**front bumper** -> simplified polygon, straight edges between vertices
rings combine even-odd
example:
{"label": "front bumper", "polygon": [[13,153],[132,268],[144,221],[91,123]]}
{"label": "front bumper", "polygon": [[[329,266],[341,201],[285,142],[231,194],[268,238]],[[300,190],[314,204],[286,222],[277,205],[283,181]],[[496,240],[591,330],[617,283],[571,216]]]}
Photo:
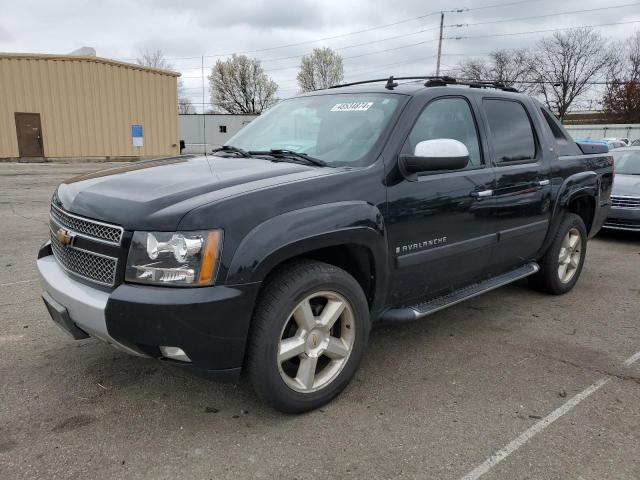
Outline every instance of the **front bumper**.
{"label": "front bumper", "polygon": [[[220,286],[197,288],[173,288],[123,284],[110,292],[91,287],[68,276],[58,264],[53,255],[38,258],[37,264],[43,288],[53,300],[66,308],[71,319],[80,330],[131,354],[157,358],[211,377],[223,380],[236,380],[241,370],[252,311],[260,283],[231,286]],[[160,350],[161,345],[183,349],[191,361],[183,362],[164,358]]]}
{"label": "front bumper", "polygon": [[634,208],[627,208],[611,207],[606,220],[604,224],[604,228],[620,230],[635,231],[640,232],[640,209]]}

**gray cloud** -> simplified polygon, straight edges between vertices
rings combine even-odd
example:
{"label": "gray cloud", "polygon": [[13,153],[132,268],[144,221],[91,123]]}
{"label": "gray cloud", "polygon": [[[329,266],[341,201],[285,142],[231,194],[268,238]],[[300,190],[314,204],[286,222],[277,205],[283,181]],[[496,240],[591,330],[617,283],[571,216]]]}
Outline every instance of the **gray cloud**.
{"label": "gray cloud", "polygon": [[[144,49],[162,49],[182,74],[188,93],[196,99],[200,96],[200,56],[204,54],[207,70],[218,59],[214,55],[260,49],[340,35],[460,6],[447,0],[404,0],[400,2],[365,0],[292,0],[258,0],[247,2],[192,0],[105,0],[98,3],[81,0],[60,0],[53,2],[42,0],[9,0],[13,4],[0,16],[0,51],[65,53],[83,45],[93,46],[101,56],[132,60]],[[296,92],[295,77],[301,56],[318,46],[331,46],[344,56],[345,73],[347,80],[390,75],[428,74],[434,70],[439,16],[433,15],[386,28],[308,44],[252,53],[262,61],[264,67],[280,85],[280,94],[285,97]],[[445,37],[469,37],[635,20],[640,20],[637,6],[481,25],[470,25],[499,19],[510,19],[566,11],[622,5],[626,0],[590,0],[563,2],[548,0],[534,0],[521,4],[445,15],[445,24],[462,24],[466,26],[446,28]],[[531,48],[544,34],[484,37],[445,40],[443,46],[443,69],[452,68],[463,58],[482,54],[498,48]],[[639,23],[599,28],[604,35],[619,41],[640,27]],[[509,0],[466,0],[459,3],[472,7],[505,2]],[[408,36],[382,41],[378,40],[402,35]]]}
{"label": "gray cloud", "polygon": [[0,25],[0,42],[9,42],[13,40],[13,35],[11,35],[9,31],[4,27]]}

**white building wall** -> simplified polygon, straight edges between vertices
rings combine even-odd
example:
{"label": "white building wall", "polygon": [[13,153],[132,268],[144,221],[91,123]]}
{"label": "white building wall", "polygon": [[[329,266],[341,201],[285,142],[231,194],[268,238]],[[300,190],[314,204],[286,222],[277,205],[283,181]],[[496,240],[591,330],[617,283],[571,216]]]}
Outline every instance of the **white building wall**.
{"label": "white building wall", "polygon": [[[180,139],[185,141],[186,144],[209,144],[213,148],[221,146],[243,127],[256,118],[256,115],[209,114],[204,115],[200,114],[179,114],[179,129]],[[226,127],[226,133],[222,131],[222,127]]]}
{"label": "white building wall", "polygon": [[627,138],[632,141],[640,138],[640,124],[594,124],[590,125],[565,125],[565,127],[572,136],[574,138],[589,138],[593,139],[610,138]]}

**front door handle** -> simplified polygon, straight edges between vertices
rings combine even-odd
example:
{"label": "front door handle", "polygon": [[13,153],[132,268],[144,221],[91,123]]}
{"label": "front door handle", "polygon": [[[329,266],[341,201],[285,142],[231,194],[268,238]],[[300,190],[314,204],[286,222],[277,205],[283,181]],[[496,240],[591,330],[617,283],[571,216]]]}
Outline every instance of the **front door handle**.
{"label": "front door handle", "polygon": [[481,191],[475,191],[471,192],[471,196],[477,199],[481,199],[489,197],[493,195],[493,190],[483,190]]}

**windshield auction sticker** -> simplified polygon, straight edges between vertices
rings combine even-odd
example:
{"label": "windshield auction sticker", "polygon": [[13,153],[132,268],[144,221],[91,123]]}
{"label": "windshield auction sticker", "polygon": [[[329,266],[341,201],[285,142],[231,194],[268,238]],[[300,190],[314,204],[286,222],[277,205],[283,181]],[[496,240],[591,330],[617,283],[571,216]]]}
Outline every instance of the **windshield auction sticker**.
{"label": "windshield auction sticker", "polygon": [[365,111],[369,109],[373,104],[373,102],[352,102],[348,103],[341,103],[337,104],[331,108],[330,112],[354,111]]}

